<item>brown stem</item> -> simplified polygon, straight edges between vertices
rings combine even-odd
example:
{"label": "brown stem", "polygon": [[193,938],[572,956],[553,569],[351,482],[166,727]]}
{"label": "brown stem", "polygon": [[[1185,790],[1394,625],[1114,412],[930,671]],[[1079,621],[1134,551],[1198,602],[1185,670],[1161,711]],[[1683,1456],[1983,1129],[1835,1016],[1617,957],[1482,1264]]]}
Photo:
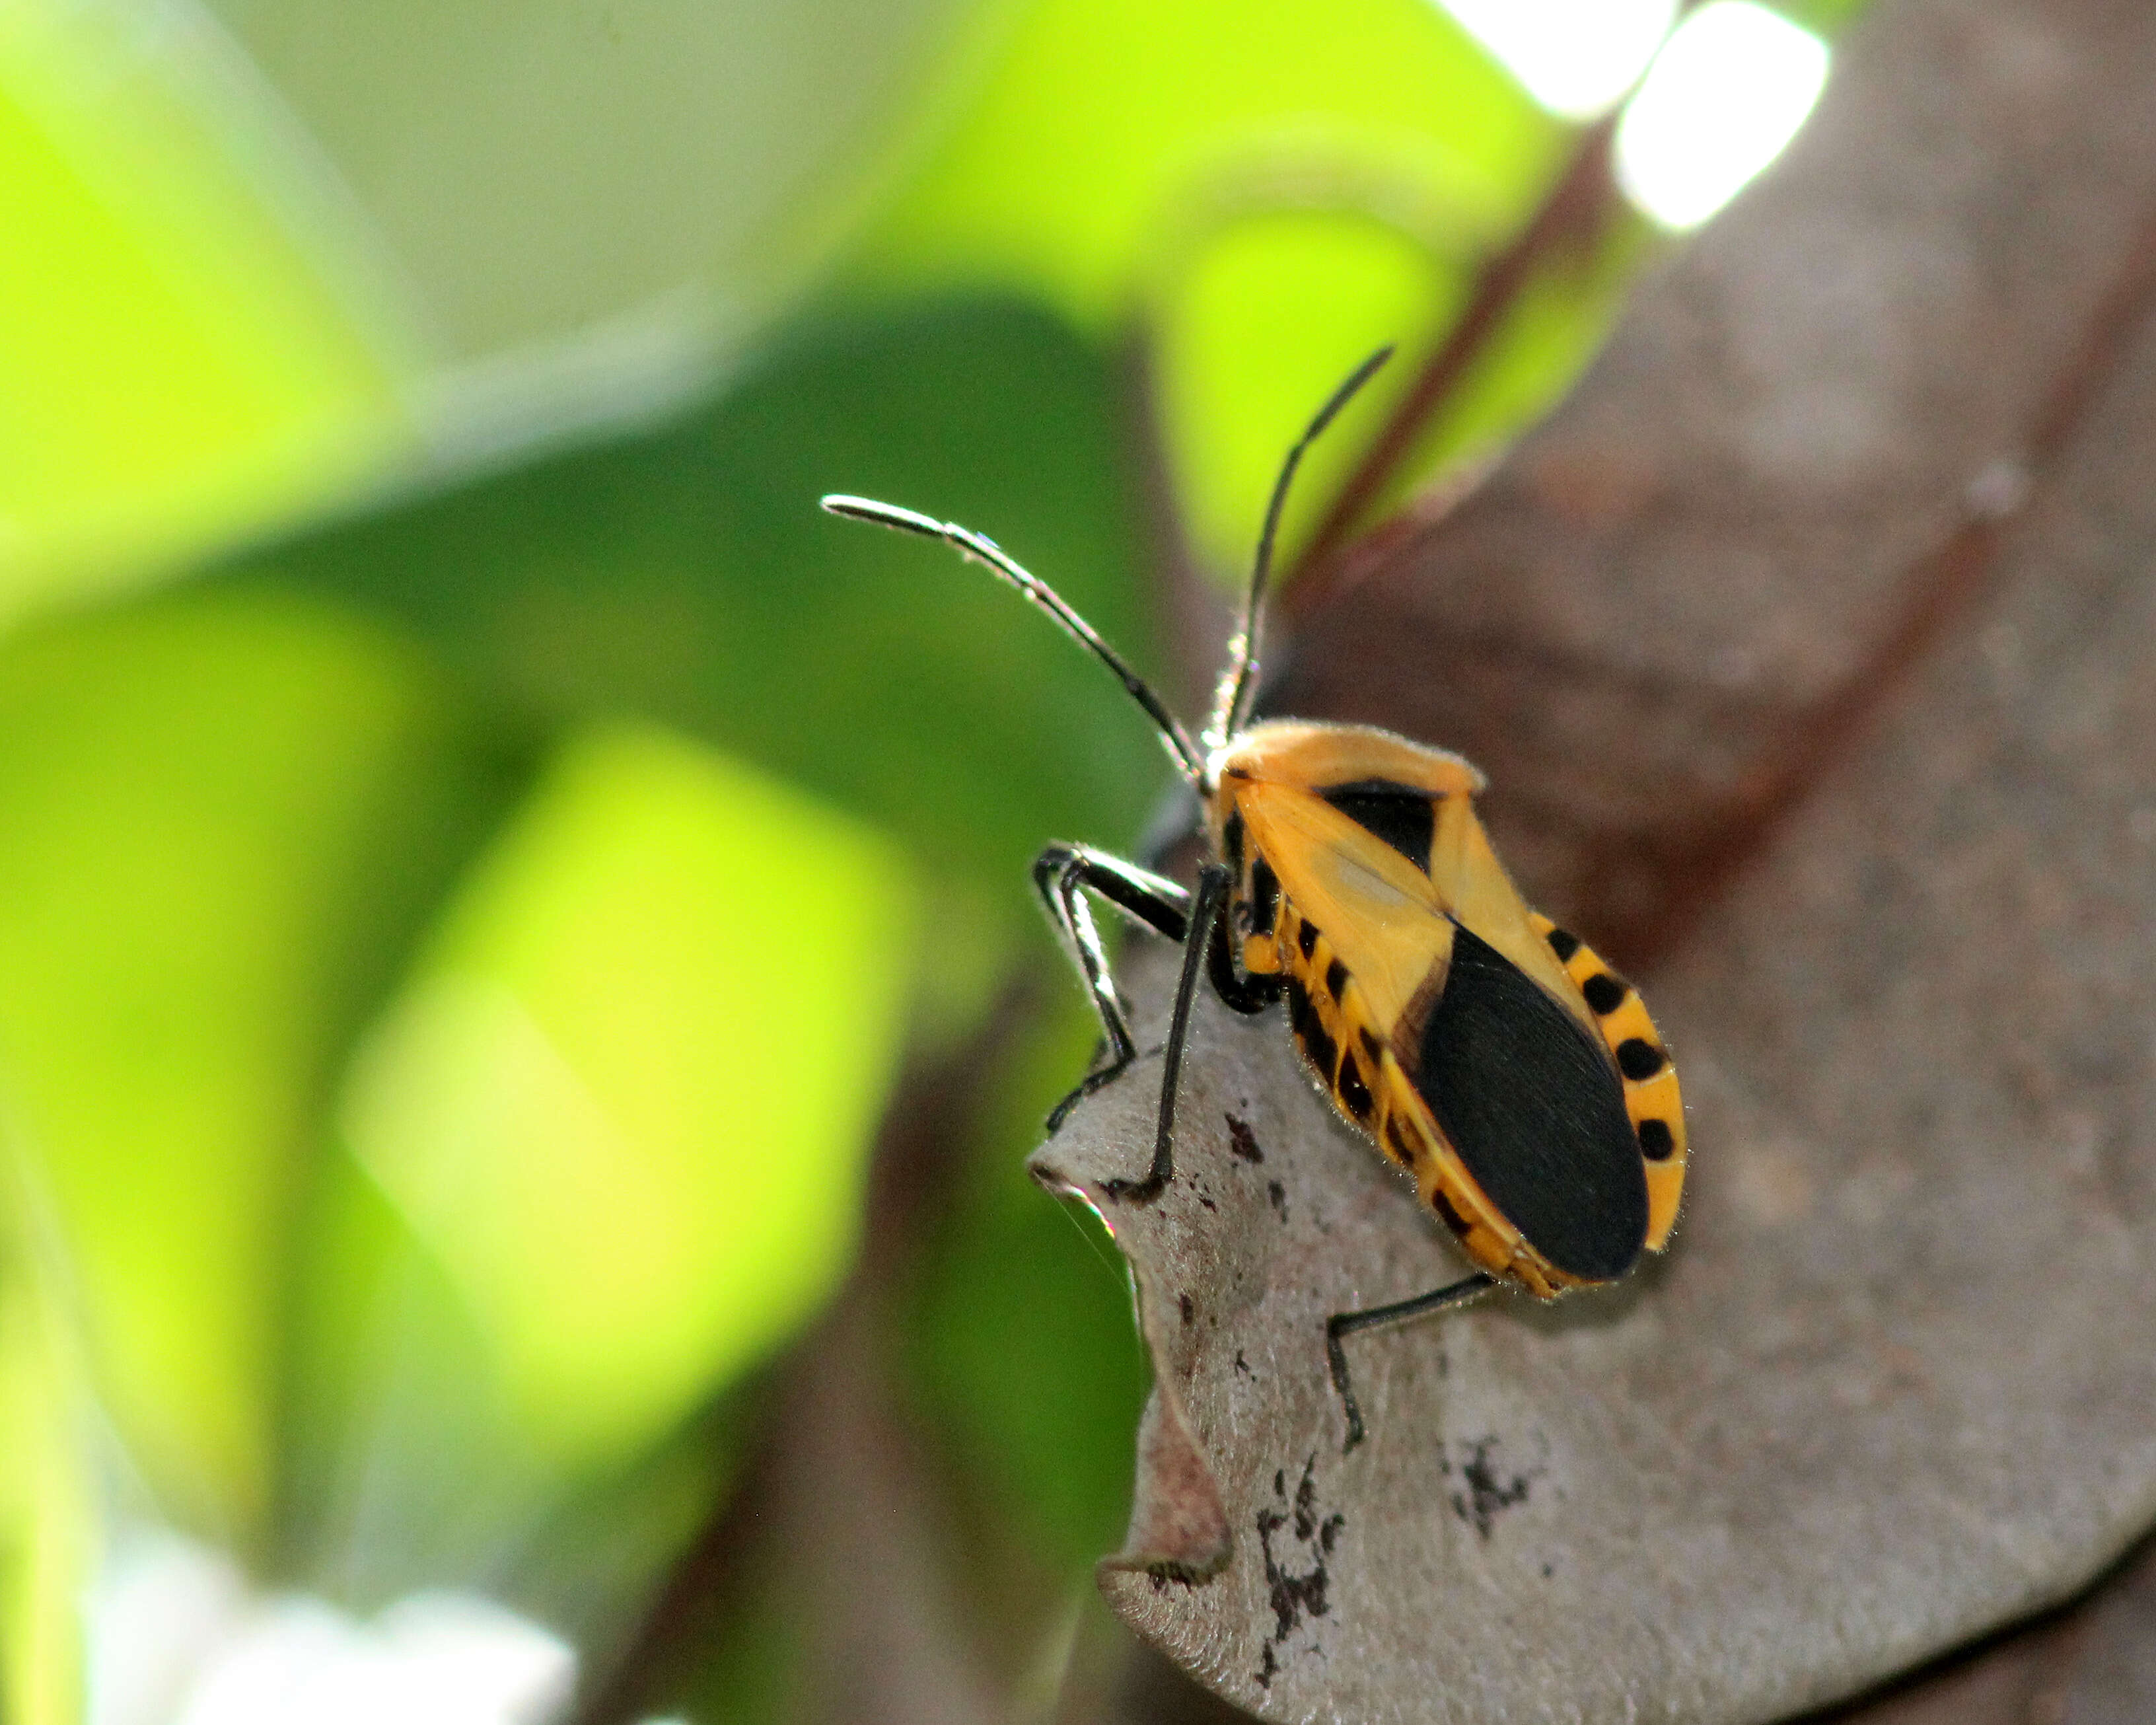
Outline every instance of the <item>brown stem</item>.
{"label": "brown stem", "polygon": [[1338,553],[1368,508],[1394,478],[1427,426],[1454,395],[1539,268],[1553,254],[1591,244],[1608,216],[1614,190],[1609,162],[1617,118],[1615,112],[1591,125],[1581,134],[1572,157],[1526,227],[1481,267],[1466,307],[1409,386],[1335,497],[1283,588],[1280,603],[1292,614],[1306,613],[1322,600],[1341,566]]}

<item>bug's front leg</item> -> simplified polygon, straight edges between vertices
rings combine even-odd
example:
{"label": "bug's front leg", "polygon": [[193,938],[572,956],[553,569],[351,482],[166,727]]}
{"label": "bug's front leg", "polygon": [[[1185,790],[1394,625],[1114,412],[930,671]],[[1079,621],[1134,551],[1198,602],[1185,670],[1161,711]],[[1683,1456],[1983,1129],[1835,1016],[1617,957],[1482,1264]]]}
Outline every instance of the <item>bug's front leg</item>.
{"label": "bug's front leg", "polygon": [[1086,892],[1093,892],[1127,915],[1179,944],[1187,936],[1190,895],[1179,884],[1104,852],[1083,845],[1055,845],[1043,851],[1033,867],[1034,887],[1086,985],[1107,1043],[1107,1058],[1052,1109],[1046,1125],[1052,1132],[1079,1101],[1116,1076],[1136,1056],[1135,1045]]}
{"label": "bug's front leg", "polygon": [[1147,1173],[1138,1181],[1111,1180],[1102,1188],[1109,1196],[1147,1203],[1161,1194],[1173,1174],[1173,1128],[1181,1062],[1188,1039],[1191,1014],[1210,939],[1223,915],[1230,883],[1227,870],[1216,863],[1204,866],[1189,916],[1183,962],[1163,1060],[1163,1077],[1153,1158]]}

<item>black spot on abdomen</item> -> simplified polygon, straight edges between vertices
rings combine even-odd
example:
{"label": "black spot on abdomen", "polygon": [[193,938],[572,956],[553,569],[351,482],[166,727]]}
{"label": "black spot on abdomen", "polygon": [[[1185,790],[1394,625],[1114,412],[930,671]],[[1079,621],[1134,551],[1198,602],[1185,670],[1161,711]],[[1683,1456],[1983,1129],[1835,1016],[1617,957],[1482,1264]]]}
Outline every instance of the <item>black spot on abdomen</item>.
{"label": "black spot on abdomen", "polygon": [[1457,927],[1446,985],[1424,1029],[1416,1083],[1453,1147],[1497,1209],[1558,1270],[1588,1281],[1613,1280],[1630,1269],[1645,1245],[1648,1208],[1640,1146],[1627,1115],[1621,1086],[1604,1051],[1575,1019],[1507,959],[1464,927]]}
{"label": "black spot on abdomen", "polygon": [[1338,1071],[1337,1091],[1342,1101],[1353,1119],[1367,1123],[1373,1108],[1373,1097],[1352,1055],[1341,1061]]}
{"label": "black spot on abdomen", "polygon": [[1324,1026],[1314,1009],[1307,1014],[1300,1032],[1301,1045],[1306,1058],[1321,1075],[1328,1087],[1332,1085],[1338,1060],[1338,1050],[1330,1034]]}

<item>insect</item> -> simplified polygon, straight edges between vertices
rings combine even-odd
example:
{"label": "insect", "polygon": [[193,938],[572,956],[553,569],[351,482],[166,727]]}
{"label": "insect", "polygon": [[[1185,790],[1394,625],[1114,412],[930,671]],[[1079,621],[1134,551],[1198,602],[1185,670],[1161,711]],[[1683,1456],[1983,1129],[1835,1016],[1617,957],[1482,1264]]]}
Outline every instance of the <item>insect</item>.
{"label": "insect", "polygon": [[1352,1450],[1365,1435],[1342,1342],[1354,1332],[1445,1308],[1507,1281],[1543,1299],[1625,1276],[1644,1250],[1662,1250],[1676,1222],[1685,1176],[1687,1137],[1675,1069],[1638,993],[1580,940],[1528,907],[1502,866],[1474,809],[1484,777],[1462,757],[1370,726],[1252,718],[1263,605],[1281,513],[1306,449],[1390,353],[1384,349],[1361,366],[1322,408],[1286,456],[1265,512],[1244,613],[1207,729],[1195,741],[1158,697],[1060,596],[982,534],[885,503],[839,495],[822,499],[828,511],[947,542],[1008,582],[1107,665],[1148,715],[1202,805],[1209,852],[1194,890],[1092,847],[1055,844],[1035,863],[1034,881],[1084,978],[1103,1029],[1106,1055],[1050,1120],[1119,1074],[1138,1056],[1086,893],[1184,947],[1168,1032],[1152,1162],[1142,1177],[1108,1183],[1107,1195],[1132,1203],[1155,1199],[1174,1178],[1175,1094],[1200,975],[1231,1009],[1256,1014],[1281,999],[1299,1051],[1338,1112],[1401,1169],[1479,1270],[1425,1295],[1330,1317],[1325,1348]]}

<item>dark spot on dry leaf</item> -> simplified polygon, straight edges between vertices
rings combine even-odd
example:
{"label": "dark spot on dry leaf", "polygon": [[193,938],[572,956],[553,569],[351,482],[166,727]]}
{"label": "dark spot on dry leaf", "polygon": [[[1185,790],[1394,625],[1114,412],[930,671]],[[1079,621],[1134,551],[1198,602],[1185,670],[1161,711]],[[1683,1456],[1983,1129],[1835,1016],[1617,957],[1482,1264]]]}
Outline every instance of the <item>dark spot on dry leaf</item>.
{"label": "dark spot on dry leaf", "polygon": [[1194,1322],[1195,1315],[1195,1306],[1192,1296],[1187,1292],[1178,1296],[1178,1303],[1181,1318],[1183,1324],[1188,1325]]}
{"label": "dark spot on dry leaf", "polygon": [[1282,1222],[1286,1222],[1288,1216],[1284,1184],[1277,1180],[1268,1181],[1267,1189],[1269,1200]]}
{"label": "dark spot on dry leaf", "polygon": [[1462,1522],[1472,1525],[1483,1540],[1487,1541],[1499,1517],[1507,1510],[1528,1501],[1532,1481],[1543,1471],[1537,1467],[1522,1472],[1504,1473],[1495,1458],[1502,1440],[1493,1435],[1450,1446],[1440,1462],[1440,1472],[1460,1482],[1448,1496],[1454,1512]]}
{"label": "dark spot on dry leaf", "polygon": [[[1266,1640],[1255,1681],[1266,1688],[1281,1668],[1276,1651],[1306,1617],[1322,1617],[1329,1613],[1327,1558],[1346,1521],[1340,1513],[1321,1516],[1317,1508],[1313,1455],[1307,1459],[1291,1502],[1288,1500],[1284,1469],[1276,1471],[1273,1481],[1277,1507],[1261,1507],[1255,1518],[1276,1626]],[[1300,1552],[1276,1551],[1274,1541],[1286,1529]],[[1291,1571],[1283,1561],[1300,1558],[1307,1567]]]}
{"label": "dark spot on dry leaf", "polygon": [[1239,1159],[1255,1164],[1261,1164],[1265,1158],[1248,1123],[1233,1114],[1224,1115],[1232,1152]]}

